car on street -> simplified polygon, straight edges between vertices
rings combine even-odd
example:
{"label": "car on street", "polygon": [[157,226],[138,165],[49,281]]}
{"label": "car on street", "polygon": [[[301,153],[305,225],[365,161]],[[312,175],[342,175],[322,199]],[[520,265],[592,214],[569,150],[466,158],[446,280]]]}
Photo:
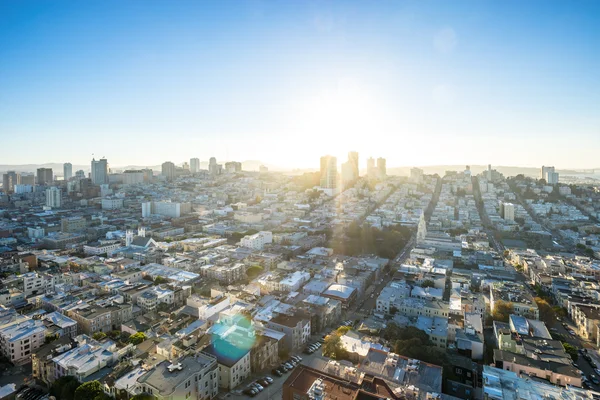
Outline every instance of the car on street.
{"label": "car on street", "polygon": [[255,388],[256,389],[260,392],[262,392],[264,389],[264,387],[258,383],[256,382],[254,382],[250,384],[250,386]]}
{"label": "car on street", "polygon": [[259,392],[256,388],[252,387],[249,387],[245,389],[244,388],[243,393],[252,397],[254,397]]}
{"label": "car on street", "polygon": [[284,376],[283,375],[283,373],[278,369],[274,369],[270,372],[272,372],[272,374],[278,377]]}
{"label": "car on street", "polygon": [[302,361],[302,358],[300,356],[294,355],[290,357],[298,363]]}
{"label": "car on street", "polygon": [[569,334],[571,334],[573,336],[577,335],[576,334],[574,330],[570,329],[568,330]]}

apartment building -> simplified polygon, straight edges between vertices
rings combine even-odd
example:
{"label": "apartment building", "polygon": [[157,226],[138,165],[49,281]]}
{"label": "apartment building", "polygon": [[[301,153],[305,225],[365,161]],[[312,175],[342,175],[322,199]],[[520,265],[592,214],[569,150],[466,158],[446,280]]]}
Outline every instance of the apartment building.
{"label": "apartment building", "polygon": [[217,339],[210,345],[202,350],[203,354],[216,358],[218,363],[219,387],[227,390],[231,390],[241,384],[244,380],[250,376],[251,370],[251,363],[250,348],[239,347],[227,340]]}
{"label": "apartment building", "polygon": [[307,342],[311,333],[311,325],[310,320],[294,316],[280,314],[267,322],[267,327],[276,331],[285,333],[284,342],[285,347],[291,352],[300,350]]}
{"label": "apartment building", "polygon": [[26,363],[30,361],[32,352],[42,346],[45,343],[46,329],[42,321],[36,320],[28,319],[5,326],[0,329],[0,350],[4,356],[14,364]]}
{"label": "apartment building", "polygon": [[217,396],[219,388],[219,371],[216,357],[205,353],[200,353],[193,356],[188,356],[172,362],[164,361],[137,379],[140,393],[147,393],[159,400],[177,400],[181,399],[194,400],[202,400],[211,399]]}

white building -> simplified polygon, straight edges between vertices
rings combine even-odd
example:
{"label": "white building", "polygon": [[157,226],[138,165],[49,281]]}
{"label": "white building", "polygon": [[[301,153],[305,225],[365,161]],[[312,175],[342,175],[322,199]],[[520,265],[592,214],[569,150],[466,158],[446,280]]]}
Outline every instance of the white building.
{"label": "white building", "polygon": [[154,201],[150,202],[146,202],[142,203],[142,217],[147,218],[153,215],[160,215],[171,218],[178,218],[185,214],[191,212],[191,203],[183,203],[167,201],[161,201],[157,202]]}
{"label": "white building", "polygon": [[47,189],[46,190],[46,206],[53,208],[57,208],[61,207],[61,190],[57,187],[51,187]]}
{"label": "white building", "polygon": [[29,272],[21,275],[23,280],[23,284],[24,290],[23,291],[26,297],[33,295],[41,294],[45,293],[45,281],[44,277],[35,272]]}
{"label": "white building", "polygon": [[33,186],[28,184],[16,184],[18,185],[14,185],[14,190],[15,194],[31,193],[33,190]]}
{"label": "white building", "polygon": [[144,171],[140,170],[127,170],[122,173],[123,185],[139,184],[144,182]]}
{"label": "white building", "polygon": [[102,209],[105,210],[112,210],[119,209],[123,208],[123,199],[117,198],[103,198],[102,201]]}
{"label": "white building", "polygon": [[89,244],[84,246],[83,250],[86,255],[91,255],[110,254],[122,246],[120,241],[103,240],[96,243]]}
{"label": "white building", "polygon": [[40,239],[44,237],[45,233],[45,229],[40,227],[34,227],[36,228],[28,227],[28,237],[32,239]]}
{"label": "white building", "polygon": [[216,358],[218,363],[219,377],[219,387],[228,390],[234,389],[250,376],[251,370],[250,348],[244,349],[227,340],[215,340],[211,345],[205,348],[202,352],[203,353]]}
{"label": "white building", "polygon": [[6,326],[0,329],[0,349],[3,355],[13,363],[21,363],[26,362],[31,359],[31,353],[41,347],[45,342],[45,335],[46,329],[42,321],[38,320],[27,319],[23,321]]}
{"label": "white building", "polygon": [[515,205],[512,203],[504,203],[503,206],[504,219],[510,221],[514,221],[515,219]]}
{"label": "white building", "polygon": [[200,170],[200,160],[197,158],[191,158],[190,161],[190,171],[193,175],[193,173],[198,173]]}
{"label": "white building", "polygon": [[177,400],[181,399],[194,400],[206,400],[214,398],[218,394],[219,386],[219,377],[220,373],[216,358],[210,355],[200,353],[193,356],[187,356],[172,363],[165,361],[157,365],[141,376],[137,380],[140,392],[150,394],[161,400]]}
{"label": "white building", "polygon": [[240,242],[241,246],[250,248],[256,250],[262,250],[266,244],[271,244],[273,241],[273,237],[272,232],[268,231],[262,231],[253,235],[249,235],[242,238]]}

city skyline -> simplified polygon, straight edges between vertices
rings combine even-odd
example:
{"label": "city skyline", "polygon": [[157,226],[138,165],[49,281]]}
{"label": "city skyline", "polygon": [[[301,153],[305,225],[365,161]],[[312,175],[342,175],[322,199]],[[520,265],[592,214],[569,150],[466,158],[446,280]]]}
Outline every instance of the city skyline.
{"label": "city skyline", "polygon": [[[600,145],[600,81],[596,72],[600,31],[596,19],[600,6],[597,2],[566,3],[546,1],[543,14],[536,3],[405,2],[371,4],[335,1],[326,3],[289,3],[257,2],[204,4],[183,2],[167,6],[162,2],[92,3],[61,2],[56,4],[4,2],[0,7],[1,23],[0,108],[0,157],[5,164],[24,164],[48,159],[87,165],[92,153],[109,157],[113,165],[157,165],[164,161],[155,155],[159,151],[173,159],[257,160],[286,168],[308,168],[324,153],[343,159],[349,149],[386,158],[390,166],[458,164],[482,164],[532,166],[550,164],[562,168],[595,168],[595,151]],[[12,150],[22,142],[30,143],[26,155]],[[77,141],[76,149],[64,144]]]}

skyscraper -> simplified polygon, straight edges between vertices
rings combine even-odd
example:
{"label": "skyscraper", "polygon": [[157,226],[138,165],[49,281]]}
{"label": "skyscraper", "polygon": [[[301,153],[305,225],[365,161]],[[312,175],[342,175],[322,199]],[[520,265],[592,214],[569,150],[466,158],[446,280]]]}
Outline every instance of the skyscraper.
{"label": "skyscraper", "polygon": [[192,174],[197,173],[200,171],[200,160],[197,158],[191,158],[190,161],[190,171]]}
{"label": "skyscraper", "polygon": [[54,208],[58,208],[61,207],[61,191],[59,188],[55,187],[51,187],[47,189],[46,190],[46,206]]}
{"label": "skyscraper", "polygon": [[217,164],[216,158],[215,157],[211,157],[209,160],[209,173],[212,175],[218,175],[222,173],[222,166],[221,164]]}
{"label": "skyscraper", "polygon": [[45,185],[53,182],[53,172],[51,168],[38,168],[37,171],[37,184],[40,185]]}
{"label": "skyscraper", "polygon": [[349,162],[352,168],[354,179],[357,179],[359,176],[359,153],[354,151],[352,151],[348,153],[348,164]]}
{"label": "skyscraper", "polygon": [[73,176],[72,173],[72,164],[70,163],[64,163],[63,168],[63,176],[65,181],[68,181]]}
{"label": "skyscraper", "polygon": [[555,171],[555,167],[553,166],[542,166],[541,169],[541,174],[540,179],[544,179],[549,184],[557,184],[559,179],[559,174]]}
{"label": "skyscraper", "polygon": [[376,176],[375,161],[371,156],[368,160],[367,158],[367,175],[369,179],[374,179]]}
{"label": "skyscraper", "polygon": [[7,173],[3,175],[3,189],[5,193],[10,193],[14,192],[14,186],[20,184],[21,184],[21,176],[20,174],[15,172],[16,171],[7,171]]}
{"label": "skyscraper", "polygon": [[379,179],[385,179],[387,175],[386,163],[386,159],[381,157],[377,159],[377,175]]}
{"label": "skyscraper", "polygon": [[173,181],[175,177],[175,171],[176,169],[174,163],[167,161],[162,164],[162,168],[161,172],[164,177],[168,180],[166,181]]}
{"label": "skyscraper", "polygon": [[108,172],[108,164],[106,158],[101,158],[103,159],[97,160],[93,159],[91,163],[91,180],[94,185],[99,185],[109,183]]}
{"label": "skyscraper", "polygon": [[328,189],[335,189],[337,186],[337,158],[329,155],[327,155],[320,158],[320,187]]}

